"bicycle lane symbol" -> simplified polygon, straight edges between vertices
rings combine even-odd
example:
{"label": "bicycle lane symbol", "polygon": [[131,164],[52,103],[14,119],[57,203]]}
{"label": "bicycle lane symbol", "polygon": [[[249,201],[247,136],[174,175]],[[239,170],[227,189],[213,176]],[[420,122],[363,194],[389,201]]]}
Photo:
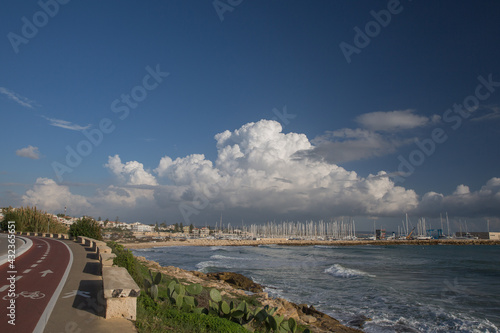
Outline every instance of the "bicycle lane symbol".
{"label": "bicycle lane symbol", "polygon": [[21,293],[17,293],[14,297],[9,297],[9,295],[6,295],[1,299],[6,300],[15,299],[19,297],[20,296],[22,296],[26,298],[36,299],[40,299],[45,297],[45,294],[40,292],[40,291],[29,292],[27,291],[22,291]]}

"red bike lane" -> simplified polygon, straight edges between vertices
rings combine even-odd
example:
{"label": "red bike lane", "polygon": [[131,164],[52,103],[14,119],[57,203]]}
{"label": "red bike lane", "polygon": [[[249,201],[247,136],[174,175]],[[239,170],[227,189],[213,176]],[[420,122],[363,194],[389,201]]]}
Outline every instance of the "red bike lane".
{"label": "red bike lane", "polygon": [[[31,249],[15,260],[14,267],[10,267],[10,262],[0,266],[0,332],[32,332],[36,330],[43,329],[57,298],[61,288],[60,283],[69,270],[72,257],[71,253],[67,245],[60,241],[48,238],[29,237],[33,242]],[[15,279],[15,291],[11,289],[11,283]],[[54,299],[51,298],[56,293]]]}

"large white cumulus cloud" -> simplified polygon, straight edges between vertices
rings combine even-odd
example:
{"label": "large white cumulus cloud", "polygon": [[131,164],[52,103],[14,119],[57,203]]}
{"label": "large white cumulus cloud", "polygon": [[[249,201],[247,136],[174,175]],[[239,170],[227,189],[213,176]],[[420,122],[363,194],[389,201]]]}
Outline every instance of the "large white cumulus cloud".
{"label": "large white cumulus cloud", "polygon": [[150,220],[185,221],[187,217],[193,223],[213,223],[220,214],[248,222],[264,222],[269,219],[317,219],[341,216],[403,216],[406,212],[423,216],[435,215],[447,211],[457,216],[500,216],[500,178],[491,178],[479,191],[472,191],[467,185],[459,185],[454,193],[447,196],[436,192],[428,192],[420,198],[413,190],[396,185],[385,171],[365,177],[322,159],[298,157],[301,152],[314,151],[315,147],[305,135],[294,133],[283,133],[281,125],[277,121],[262,120],[246,124],[232,132],[228,130],[214,136],[218,153],[215,161],[210,161],[202,154],[194,154],[174,159],[168,156],[162,157],[155,169],[150,170],[138,161],[122,162],[119,155],[109,156],[105,167],[115,176],[115,183],[105,188],[98,188],[94,196],[87,197],[71,193],[69,187],[56,184],[53,180],[42,178],[22,197],[26,204],[38,204],[45,209],[58,211],[65,205],[76,207],[83,213],[107,216],[111,214],[135,214],[137,219],[148,215]]}
{"label": "large white cumulus cloud", "polygon": [[155,171],[161,179],[170,182],[172,186],[160,188],[156,196],[164,201],[159,204],[166,204],[165,200],[207,200],[211,206],[221,209],[248,208],[263,212],[282,214],[306,213],[328,216],[369,214],[398,215],[417,206],[417,196],[415,192],[395,185],[384,172],[364,178],[360,177],[354,172],[346,170],[338,166],[315,160],[297,159],[293,156],[296,152],[311,149],[312,145],[305,135],[293,133],[284,134],[280,125],[277,121],[262,120],[256,123],[249,123],[234,131],[226,131],[215,135],[218,157],[214,165],[202,155],[193,155],[173,160],[167,156],[162,158],[158,167]]}
{"label": "large white cumulus cloud", "polygon": [[92,209],[92,205],[86,197],[80,195],[72,194],[68,186],[58,185],[54,180],[46,178],[38,178],[33,188],[29,190],[22,196],[23,205],[37,206],[51,212],[63,212],[65,206],[70,206],[75,208],[74,212],[77,214],[88,214],[88,210]]}

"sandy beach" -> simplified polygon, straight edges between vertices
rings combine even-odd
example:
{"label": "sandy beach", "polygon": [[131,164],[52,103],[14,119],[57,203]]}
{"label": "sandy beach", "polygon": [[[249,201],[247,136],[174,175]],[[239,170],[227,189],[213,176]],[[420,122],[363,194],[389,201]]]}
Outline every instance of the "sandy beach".
{"label": "sandy beach", "polygon": [[451,239],[429,240],[364,240],[342,241],[302,240],[289,240],[282,238],[266,238],[257,240],[217,240],[195,239],[189,239],[182,241],[173,240],[162,242],[150,242],[122,243],[123,246],[130,249],[135,249],[170,246],[247,246],[270,245],[307,246],[313,245],[334,246],[345,246],[368,245],[386,246],[391,245],[500,245],[500,240],[470,239]]}

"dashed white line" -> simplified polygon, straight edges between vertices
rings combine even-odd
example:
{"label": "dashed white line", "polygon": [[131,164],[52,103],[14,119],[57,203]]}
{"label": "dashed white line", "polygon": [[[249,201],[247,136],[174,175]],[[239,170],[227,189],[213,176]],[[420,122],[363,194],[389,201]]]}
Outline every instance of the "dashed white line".
{"label": "dashed white line", "polygon": [[[9,288],[10,285],[5,285],[1,287],[0,288],[0,292],[2,292]],[[22,279],[22,275],[18,276],[15,279],[15,281],[18,281],[21,277]]]}
{"label": "dashed white line", "polygon": [[32,269],[27,269],[22,273],[25,274],[26,274],[30,272],[31,270]]}
{"label": "dashed white line", "polygon": [[38,260],[37,263],[41,263],[43,260]]}

